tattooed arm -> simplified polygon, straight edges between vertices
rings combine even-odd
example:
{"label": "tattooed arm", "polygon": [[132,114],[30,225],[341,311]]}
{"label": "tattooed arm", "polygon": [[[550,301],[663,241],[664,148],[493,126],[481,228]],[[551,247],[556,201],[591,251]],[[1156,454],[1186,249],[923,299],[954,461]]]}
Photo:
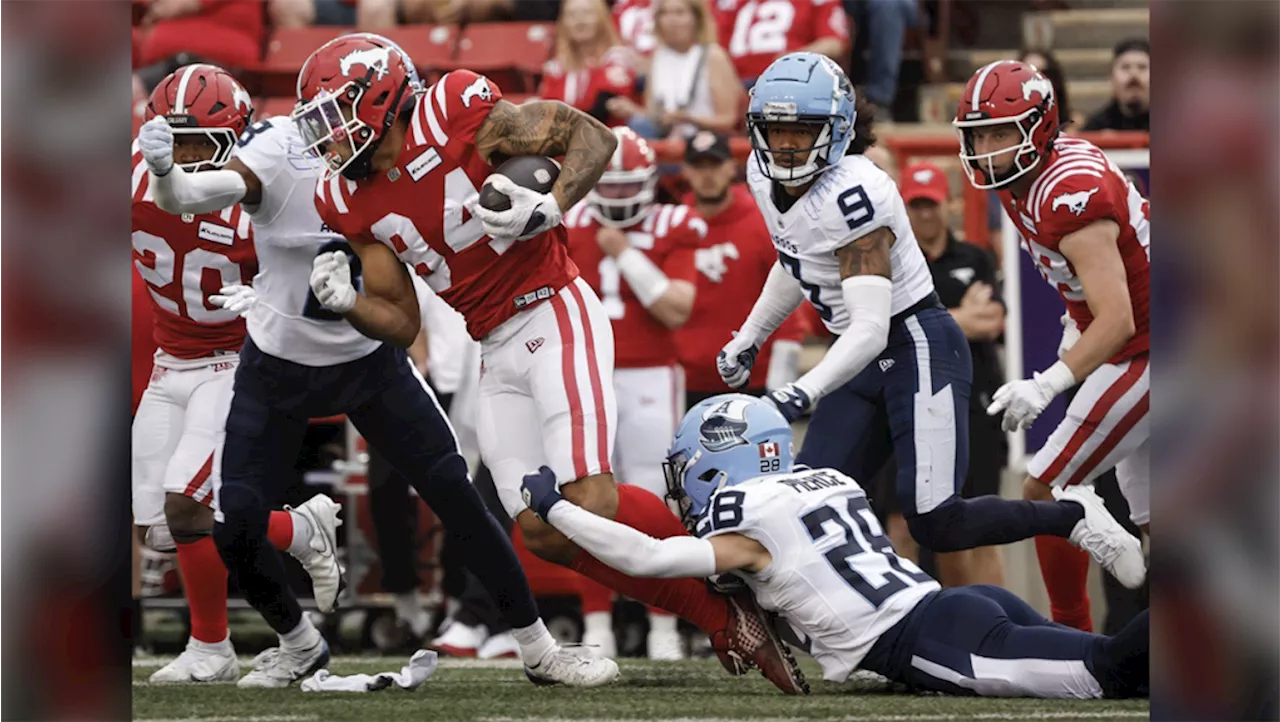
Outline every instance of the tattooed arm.
{"label": "tattooed arm", "polygon": [[845,384],[882,353],[887,345],[892,298],[890,249],[895,239],[893,232],[887,227],[880,227],[838,249],[836,255],[840,266],[842,298],[849,316],[849,325],[832,346],[819,364],[795,382],[795,386],[807,394],[811,402]]}
{"label": "tattooed arm", "polygon": [[589,115],[558,101],[538,101],[517,105],[499,100],[476,132],[475,142],[477,150],[491,165],[498,165],[508,157],[526,155],[563,156],[560,174],[551,192],[562,211],[566,211],[582,199],[595,184],[606,168],[617,144],[617,139],[609,128]]}

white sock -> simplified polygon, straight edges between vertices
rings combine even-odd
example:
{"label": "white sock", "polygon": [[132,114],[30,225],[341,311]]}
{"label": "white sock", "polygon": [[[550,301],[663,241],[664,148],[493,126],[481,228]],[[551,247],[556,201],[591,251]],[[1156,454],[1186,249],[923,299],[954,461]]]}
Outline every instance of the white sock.
{"label": "white sock", "polygon": [[224,654],[229,653],[234,654],[234,649],[230,641],[229,631],[227,635],[222,641],[214,643],[205,642],[189,636],[188,647],[203,651]]}
{"label": "white sock", "polygon": [[281,649],[294,650],[308,649],[315,646],[320,635],[318,630],[314,626],[306,612],[303,612],[299,624],[291,631],[285,634],[279,635]]}
{"label": "white sock", "polygon": [[583,615],[584,629],[584,636],[587,634],[613,634],[611,612],[592,612]]}
{"label": "white sock", "polygon": [[534,624],[520,628],[514,628],[510,631],[520,646],[522,660],[525,665],[531,667],[537,667],[545,657],[556,649],[558,645],[545,626],[543,620],[537,619]]}
{"label": "white sock", "polygon": [[650,633],[662,632],[669,633],[674,633],[678,631],[678,619],[675,615],[651,613],[648,615],[650,626]]}
{"label": "white sock", "polygon": [[287,551],[291,555],[296,557],[309,551],[309,543],[312,537],[313,529],[307,518],[297,512],[289,511],[293,524],[293,531],[291,540]]}

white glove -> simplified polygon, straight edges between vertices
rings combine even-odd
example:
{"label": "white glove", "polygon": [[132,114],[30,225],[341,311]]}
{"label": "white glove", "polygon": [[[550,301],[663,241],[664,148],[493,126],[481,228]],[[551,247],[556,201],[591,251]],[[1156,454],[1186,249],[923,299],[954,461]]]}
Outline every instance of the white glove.
{"label": "white glove", "polygon": [[1035,372],[1032,378],[1005,383],[994,394],[992,403],[987,408],[988,415],[994,415],[1003,411],[1002,428],[1006,433],[1029,427],[1056,396],[1075,384],[1074,376],[1068,367],[1060,361],[1043,372]]}
{"label": "white glove", "polygon": [[1058,359],[1062,359],[1070,348],[1079,340],[1081,333],[1075,322],[1068,313],[1064,313],[1060,320],[1064,328],[1057,352]]}
{"label": "white glove", "polygon": [[759,344],[738,332],[734,332],[734,338],[723,347],[717,358],[717,370],[720,376],[730,388],[737,389],[744,388],[749,383],[752,367],[759,351]]}
{"label": "white glove", "polygon": [[526,240],[560,224],[562,219],[562,212],[553,194],[542,194],[518,185],[504,175],[494,174],[485,181],[495,189],[511,199],[511,208],[505,211],[493,211],[485,208],[476,203],[472,210],[473,214],[481,219],[484,232],[493,239],[499,241]]}
{"label": "white glove", "polygon": [[138,136],[140,150],[149,169],[158,176],[163,176],[169,173],[173,167],[173,145],[174,139],[172,131],[165,117],[157,116],[143,124],[140,128]]}
{"label": "white glove", "polygon": [[239,284],[232,284],[221,288],[219,294],[210,296],[209,300],[215,305],[225,308],[243,317],[248,317],[250,311],[257,301],[256,291],[250,286]]}
{"label": "white glove", "polygon": [[731,243],[721,243],[711,247],[697,250],[694,258],[695,268],[714,283],[720,283],[727,270],[726,259],[738,260],[740,256],[736,246]]}
{"label": "white glove", "polygon": [[313,263],[313,268],[310,278],[310,285],[313,293],[323,306],[330,310],[340,314],[350,311],[356,304],[357,293],[352,283],[348,256],[343,250],[318,254]]}

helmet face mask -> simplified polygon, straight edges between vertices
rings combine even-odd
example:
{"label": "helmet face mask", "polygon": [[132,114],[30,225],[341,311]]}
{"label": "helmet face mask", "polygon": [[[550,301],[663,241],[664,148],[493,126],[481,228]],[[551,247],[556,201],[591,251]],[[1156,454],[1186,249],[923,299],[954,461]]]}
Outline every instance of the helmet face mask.
{"label": "helmet face mask", "polygon": [[[175,166],[189,172],[221,168],[229,161],[237,139],[236,133],[228,128],[190,128],[173,125],[173,118],[169,120],[175,139]],[[199,160],[187,162],[176,162],[184,155],[183,146],[202,142],[205,148],[200,149],[213,151]]]}
{"label": "helmet face mask", "polygon": [[[749,136],[752,146],[762,160],[761,166],[766,177],[783,185],[793,187],[806,184],[832,165],[829,161],[837,134],[837,124],[843,122],[836,118],[802,118],[795,120],[771,120],[765,117],[748,115]],[[809,133],[811,140],[808,146],[791,149],[773,149],[770,142],[770,126],[787,126],[788,134],[800,135],[804,132],[795,130],[798,126],[807,126],[813,130]],[[846,152],[842,147],[836,157],[836,161]]]}
{"label": "helmet face mask", "polygon": [[195,64],[180,67],[160,82],[152,92],[147,104],[146,119],[163,116],[175,137],[175,165],[189,172],[221,168],[229,161],[237,140],[252,121],[253,107],[249,94],[228,72],[216,66],[205,64]]}
{"label": "helmet face mask", "polygon": [[373,144],[373,131],[352,112],[355,105],[364,94],[364,89],[352,81],[337,92],[323,91],[312,101],[298,105],[292,113],[292,118],[298,127],[304,143],[304,151],[312,153],[324,161],[326,168],[326,180],[336,176],[351,166],[360,154]]}
{"label": "helmet face mask", "polygon": [[[848,78],[835,62],[824,56],[806,52],[787,54],[772,63],[759,78],[751,91],[747,117],[748,135],[763,174],[770,179],[787,187],[798,187],[811,182],[821,173],[838,164],[847,151],[855,135],[854,127],[857,115],[854,89]],[[790,126],[787,133],[804,134],[803,125],[813,125],[812,140],[808,147],[782,150],[772,149],[770,127],[774,124]]]}
{"label": "helmet face mask", "polygon": [[602,225],[617,228],[629,227],[643,220],[654,201],[657,176],[656,154],[645,140],[626,127],[613,129],[618,143],[608,167],[586,197],[593,216]]}
{"label": "helmet face mask", "polygon": [[[1034,67],[1018,61],[996,61],[978,70],[967,84],[953,126],[959,138],[962,167],[973,186],[980,189],[1002,189],[1039,167],[1041,159],[1051,154],[1059,131],[1059,114],[1052,83]],[[1016,130],[1016,142],[993,151],[977,140],[1002,125]],[[1007,167],[1002,161],[997,168],[997,162],[1012,155]]]}

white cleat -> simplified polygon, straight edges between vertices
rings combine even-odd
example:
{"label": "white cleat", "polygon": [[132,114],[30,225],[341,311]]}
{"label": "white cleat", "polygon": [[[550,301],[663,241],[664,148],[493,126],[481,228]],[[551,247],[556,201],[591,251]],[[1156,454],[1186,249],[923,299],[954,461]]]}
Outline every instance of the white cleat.
{"label": "white cleat", "polygon": [[581,648],[568,649],[559,646],[546,654],[537,666],[524,666],[526,675],[536,686],[561,684],[572,687],[593,687],[605,685],[616,679],[619,671],[616,663],[611,659],[598,657],[589,651]]}
{"label": "white cleat", "polygon": [[446,656],[457,657],[476,657],[480,648],[489,637],[486,626],[469,626],[455,621],[446,628],[444,632],[429,643],[428,648]]}
{"label": "white cleat", "polygon": [[338,596],[346,584],[336,556],[336,529],[344,523],[337,517],[341,507],[325,494],[318,494],[296,508],[285,507],[285,509],[304,517],[311,526],[312,534],[307,549],[295,556],[309,574],[312,581],[314,598],[318,609],[326,614],[336,608]]}
{"label": "white cleat", "polygon": [[478,659],[485,660],[499,658],[518,658],[520,654],[520,646],[511,632],[504,632],[490,637],[480,646],[476,654]]}
{"label": "white cleat", "polygon": [[675,661],[684,659],[683,644],[682,638],[678,630],[651,630],[647,636],[647,643],[648,659],[655,661]]}
{"label": "white cleat", "polygon": [[220,645],[209,645],[190,639],[186,648],[177,658],[151,675],[148,681],[152,684],[210,684],[235,682],[239,678],[240,668],[234,650],[230,644]]}
{"label": "white cleat", "polygon": [[271,648],[254,660],[259,665],[238,681],[237,686],[241,688],[284,688],[296,681],[324,667],[329,661],[329,649],[323,637],[317,634],[317,642],[312,647],[300,650],[289,650],[283,647]]}
{"label": "white cleat", "polygon": [[1085,513],[1084,519],[1077,523],[1069,538],[1072,543],[1088,552],[1101,566],[1109,572],[1126,588],[1135,589],[1142,585],[1146,576],[1146,562],[1140,541],[1121,526],[1117,520],[1107,511],[1102,500],[1091,488],[1076,485],[1061,489],[1055,488],[1052,492],[1058,501],[1071,501],[1081,504]]}
{"label": "white cleat", "polygon": [[611,628],[597,630],[588,630],[584,632],[581,642],[582,647],[596,656],[602,658],[613,658],[617,656],[616,645],[616,638]]}

